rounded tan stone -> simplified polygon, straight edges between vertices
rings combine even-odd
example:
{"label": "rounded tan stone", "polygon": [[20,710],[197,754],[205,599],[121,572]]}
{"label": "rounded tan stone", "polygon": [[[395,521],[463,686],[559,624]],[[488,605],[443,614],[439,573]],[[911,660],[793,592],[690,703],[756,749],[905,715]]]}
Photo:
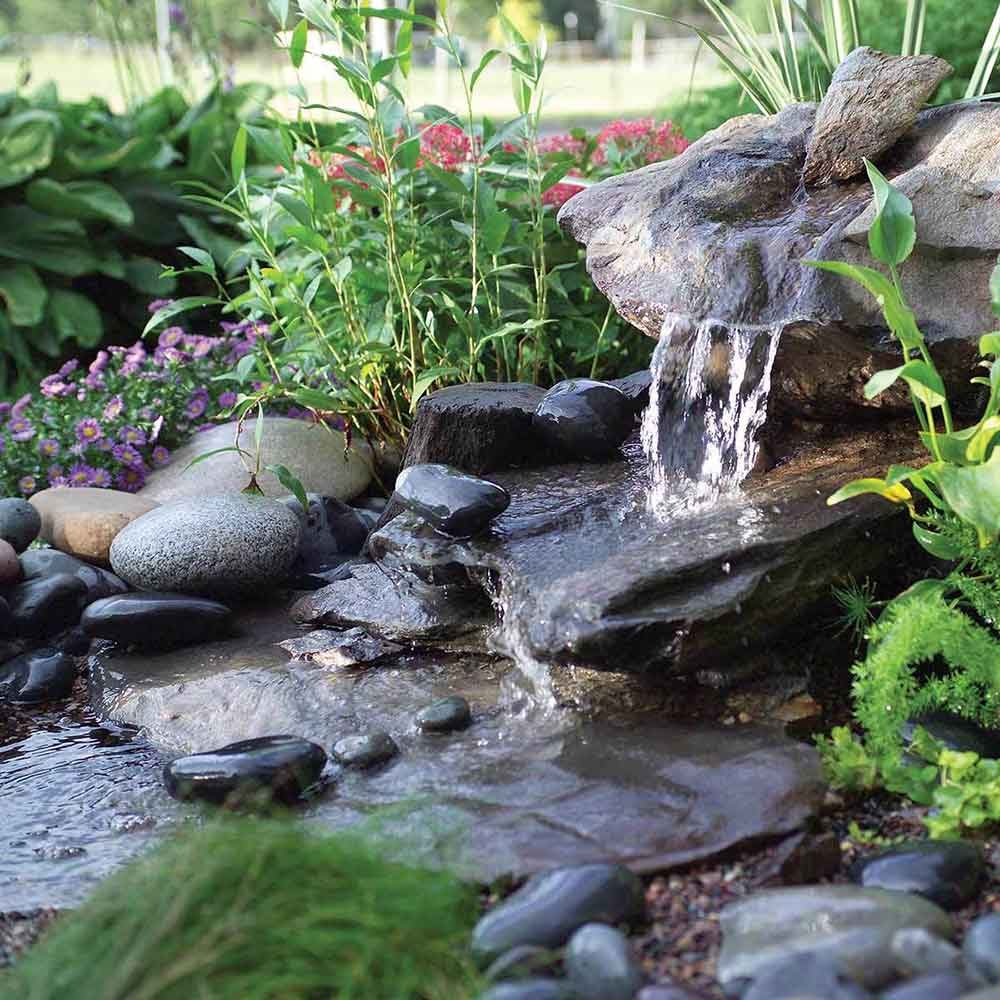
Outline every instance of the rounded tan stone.
{"label": "rounded tan stone", "polygon": [[88,562],[109,566],[109,551],[112,542],[119,532],[134,520],[158,506],[156,501],[120,491],[92,488],[71,488],[59,487],[45,490],[34,495],[30,501],[42,518],[41,538],[59,550]]}

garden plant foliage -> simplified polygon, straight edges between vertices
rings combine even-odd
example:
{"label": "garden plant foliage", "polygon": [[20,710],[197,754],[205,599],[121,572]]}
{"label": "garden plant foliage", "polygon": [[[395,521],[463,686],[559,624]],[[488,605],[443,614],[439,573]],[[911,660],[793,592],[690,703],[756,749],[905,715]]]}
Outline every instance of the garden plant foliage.
{"label": "garden plant foliage", "polygon": [[[571,376],[611,377],[647,364],[650,344],[622,321],[587,278],[582,250],[561,234],[554,215],[564,200],[595,179],[678,154],[688,145],[669,123],[614,123],[596,137],[580,132],[541,138],[545,44],[531,44],[500,14],[509,41],[506,51],[488,49],[477,66],[466,68],[444,4],[433,19],[397,8],[379,12],[355,5],[309,4],[298,24],[286,23],[290,59],[296,67],[325,41],[344,55],[323,55],[357,100],[357,108],[335,108],[339,122],[322,127],[306,121],[247,125],[232,148],[232,191],[210,204],[238,220],[249,239],[244,249],[251,261],[244,287],[219,280],[217,300],[247,319],[267,321],[278,334],[267,351],[238,373],[246,409],[284,394],[300,405],[343,413],[366,435],[401,440],[421,395],[447,383],[492,380],[549,383]],[[412,108],[405,94],[414,27],[435,31],[434,44],[447,52],[460,76],[466,100],[459,114],[430,104]],[[519,116],[502,124],[475,116],[475,90],[483,69],[497,58],[508,58]],[[368,52],[367,21],[375,15],[395,22],[395,50],[383,56]],[[329,371],[338,384],[323,396],[298,385],[320,369]],[[247,168],[248,150],[279,168],[276,172]],[[302,93],[304,114],[315,107]],[[154,318],[153,328],[173,313]]]}
{"label": "garden plant foliage", "polygon": [[465,1000],[478,992],[478,977],[468,956],[468,937],[476,917],[476,892],[453,876],[387,862],[379,855],[385,844],[350,834],[314,836],[292,821],[232,820],[177,834],[161,848],[104,882],[81,909],[61,917],[45,938],[9,972],[0,973],[1,1000],[231,1000]]}
{"label": "garden plant foliage", "polygon": [[218,86],[193,106],[174,88],[167,88],[136,105],[128,114],[114,114],[99,97],[82,104],[63,103],[50,85],[29,96],[14,92],[0,95],[0,396],[23,390],[55,361],[110,340],[133,338],[142,325],[143,302],[175,292],[176,279],[162,276],[164,260],[176,260],[175,246],[190,242],[211,252],[222,266],[239,266],[234,229],[225,217],[184,197],[190,182],[218,183],[223,176],[230,146],[241,124],[257,118],[271,93],[265,86],[250,84],[225,92]]}
{"label": "garden plant foliage", "polygon": [[[985,375],[974,377],[987,398],[980,419],[969,427],[956,428],[945,386],[900,287],[898,270],[914,250],[916,232],[911,203],[868,163],[877,210],[869,232],[869,251],[889,272],[837,262],[809,261],[805,263],[858,282],[879,300],[887,325],[902,349],[903,365],[874,374],[864,391],[872,399],[900,381],[907,385],[920,427],[920,440],[932,459],[920,468],[892,465],[884,478],[865,478],[845,485],[828,500],[832,505],[863,494],[875,494],[908,509],[916,542],[948,567],[942,577],[922,580],[887,604],[878,619],[866,627],[867,656],[854,667],[853,693],[857,720],[864,733],[859,745],[846,728],[821,743],[834,782],[849,787],[873,787],[877,782],[920,801],[937,803],[942,812],[931,828],[938,836],[1000,820],[1000,796],[991,797],[977,785],[996,781],[994,762],[957,761],[923,733],[917,739],[926,767],[903,766],[902,723],[942,709],[987,726],[997,726],[1000,690],[1000,457],[1000,333],[985,334],[979,343]],[[995,308],[1000,314],[1000,265],[992,280]],[[986,796],[993,805],[986,815],[977,812]]]}

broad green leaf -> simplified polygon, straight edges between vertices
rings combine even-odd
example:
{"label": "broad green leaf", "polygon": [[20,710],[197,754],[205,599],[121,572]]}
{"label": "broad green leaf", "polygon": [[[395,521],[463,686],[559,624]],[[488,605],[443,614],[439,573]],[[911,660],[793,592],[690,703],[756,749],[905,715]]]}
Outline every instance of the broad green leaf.
{"label": "broad green leaf", "polygon": [[27,186],[25,197],[29,205],[37,211],[48,215],[85,221],[105,220],[121,227],[131,226],[134,220],[134,213],[128,202],[112,186],[96,181],[71,181],[64,184],[44,176],[34,180]]}
{"label": "broad green leaf", "polygon": [[946,389],[940,375],[933,366],[922,360],[913,360],[904,365],[900,373],[900,377],[905,380],[915,396],[927,405],[933,407],[940,406],[946,402]]}
{"label": "broad green leaf", "polygon": [[286,27],[288,19],[289,9],[290,4],[288,0],[267,0],[269,9],[272,14],[279,23],[282,29]]}
{"label": "broad green leaf", "polygon": [[477,83],[482,74],[493,60],[502,54],[501,50],[495,49],[489,49],[483,54],[477,67],[473,72],[470,79],[470,91],[474,91]]}
{"label": "broad green leaf", "polygon": [[417,165],[420,155],[420,141],[419,136],[412,136],[412,137],[398,144],[395,149],[395,155],[397,162],[402,169],[413,170]]}
{"label": "broad green leaf", "polygon": [[138,256],[128,259],[125,263],[125,280],[135,290],[154,297],[163,298],[167,297],[173,293],[178,285],[175,278],[163,276],[164,267],[161,263],[147,257]]}
{"label": "broad green leaf", "polygon": [[994,314],[1000,315],[1000,264],[999,262],[992,272],[989,285]]}
{"label": "broad green leaf", "polygon": [[179,246],[178,250],[193,260],[198,264],[198,270],[210,275],[214,274],[216,270],[214,258],[208,252],[200,248],[188,246]]}
{"label": "broad green leaf", "polygon": [[0,258],[8,258],[18,263],[28,264],[69,277],[78,277],[101,270],[101,258],[95,250],[83,227],[78,221],[52,218],[36,212],[25,205],[9,205],[0,209]]}
{"label": "broad green leaf", "polygon": [[42,321],[48,296],[46,288],[35,269],[27,265],[17,265],[0,271],[0,296],[6,305],[8,318],[12,326],[30,327],[37,325]]}
{"label": "broad green leaf", "polygon": [[323,412],[330,411],[336,412],[343,408],[343,399],[333,394],[302,386],[297,388],[293,394],[293,399],[301,405],[311,409]]}
{"label": "broad green leaf", "polygon": [[885,479],[871,478],[864,478],[847,483],[826,500],[828,505],[832,506],[851,498],[867,494],[876,494],[894,503],[909,503],[912,499],[912,495],[908,489],[900,483],[890,485]]}
{"label": "broad green leaf", "polygon": [[991,333],[985,334],[980,338],[979,345],[979,354],[984,357],[1000,357],[1000,331],[996,331]]}
{"label": "broad green leaf", "polygon": [[966,452],[966,458],[970,464],[978,464],[987,460],[992,452],[992,447],[1000,431],[1000,416],[993,416],[981,422],[976,429],[975,433],[969,442]]}
{"label": "broad green leaf", "polygon": [[895,188],[870,161],[864,160],[874,191],[876,214],[869,231],[869,246],[875,259],[891,267],[899,266],[911,255],[915,244],[915,226],[912,205],[908,198]]}
{"label": "broad green leaf", "polygon": [[976,528],[982,544],[986,544],[1000,533],[1000,451],[995,450],[989,461],[977,466],[957,467],[944,463],[937,471],[936,477],[944,498],[959,518]]}
{"label": "broad green leaf", "polygon": [[484,218],[480,228],[484,249],[490,254],[498,254],[511,228],[511,220],[507,213],[498,210],[489,214]]}
{"label": "broad green leaf", "polygon": [[307,20],[303,18],[299,22],[293,32],[289,49],[289,55],[293,66],[297,69],[301,67],[307,47],[309,25]]}
{"label": "broad green leaf", "polygon": [[458,377],[462,374],[459,369],[452,367],[436,367],[420,373],[414,381],[413,395],[410,406],[411,412],[415,412],[418,402],[431,386],[441,378],[452,377]]}
{"label": "broad green leaf", "polygon": [[864,388],[864,395],[866,399],[870,400],[875,398],[898,381],[905,366],[900,366],[896,368],[879,371],[869,379]]}
{"label": "broad green leaf", "polygon": [[193,467],[219,454],[232,453],[236,453],[245,458],[252,459],[252,455],[245,450],[234,445],[231,445],[211,450],[196,457],[189,462],[182,471],[185,472],[189,470]]}
{"label": "broad green leaf", "polygon": [[294,169],[291,152],[288,145],[284,131],[281,127],[265,127],[260,125],[246,124],[240,128],[245,129],[262,160],[267,164],[280,165],[290,171]]}
{"label": "broad green leaf", "polygon": [[142,336],[146,336],[150,332],[158,327],[167,320],[186,312],[209,305],[223,305],[222,301],[216,297],[198,296],[178,299],[162,307],[150,318],[142,332]]}
{"label": "broad green leaf", "polygon": [[38,110],[31,110],[12,116],[0,124],[0,189],[21,183],[39,171],[48,167],[54,155],[57,126],[57,118],[49,112]]}
{"label": "broad green leaf", "polygon": [[100,311],[92,301],[80,293],[63,289],[56,289],[50,294],[48,306],[48,320],[53,326],[60,341],[68,341],[86,348],[94,348],[100,344],[104,335],[103,322]]}
{"label": "broad green leaf", "polygon": [[[945,433],[940,432],[935,435],[933,441],[943,461],[956,465],[967,465],[967,453],[968,445],[978,428],[974,426],[962,430]],[[922,442],[929,452],[934,452],[930,433],[921,431],[920,436]]]}
{"label": "broad green leaf", "polygon": [[164,169],[181,157],[166,141],[157,136],[136,136],[119,145],[114,145],[102,152],[94,153],[84,153],[70,147],[61,153],[77,173],[92,174],[105,173],[113,170],[152,169]]}
{"label": "broad green leaf", "polygon": [[308,499],[301,481],[285,466],[281,464],[266,465],[266,470],[274,474],[284,488],[288,489],[296,498],[304,511],[308,511],[309,507]]}
{"label": "broad green leaf", "polygon": [[936,532],[931,531],[914,522],[912,528],[915,539],[926,551],[936,558],[949,561],[954,561],[960,557],[960,551],[952,542]]}

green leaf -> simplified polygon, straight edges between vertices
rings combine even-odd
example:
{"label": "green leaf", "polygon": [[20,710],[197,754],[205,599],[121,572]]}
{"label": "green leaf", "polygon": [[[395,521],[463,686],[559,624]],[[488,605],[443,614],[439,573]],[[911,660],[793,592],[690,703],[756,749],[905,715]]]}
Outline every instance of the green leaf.
{"label": "green leaf", "polygon": [[178,250],[193,260],[199,265],[191,271],[201,271],[209,275],[215,274],[215,262],[212,256],[206,251],[196,247],[188,246],[179,246]]}
{"label": "green leaf", "polygon": [[247,124],[240,127],[245,130],[261,158],[265,163],[283,166],[287,171],[292,171],[294,167],[291,153],[283,130],[280,126],[276,127],[266,127],[258,125]]}
{"label": "green leaf", "polygon": [[502,54],[501,50],[495,49],[489,49],[483,54],[477,67],[473,72],[470,79],[470,92],[474,90],[479,79],[488,66],[493,60]]}
{"label": "green leaf", "polygon": [[5,301],[9,321],[14,326],[28,327],[37,325],[42,321],[48,296],[47,290],[35,269],[27,265],[18,265],[11,268],[0,270],[0,297]]}
{"label": "green leaf", "polygon": [[241,126],[237,132],[233,145],[231,153],[231,172],[234,182],[239,183],[244,173],[246,164],[248,136],[245,126]]}
{"label": "green leaf", "polygon": [[289,11],[289,0],[267,0],[269,9],[272,14],[279,23],[282,29],[286,28]]}
{"label": "green leaf", "polygon": [[946,389],[940,375],[932,365],[922,360],[913,360],[903,366],[900,375],[907,383],[914,395],[928,406],[935,407],[940,406],[946,402]]}
{"label": "green leaf", "polygon": [[989,286],[994,314],[1000,315],[1000,262],[998,262],[991,275]]}
{"label": "green leaf", "polygon": [[223,305],[222,301],[215,297],[195,296],[178,299],[162,307],[150,318],[142,332],[142,336],[146,336],[150,332],[158,327],[167,320],[186,312],[209,305]]}
{"label": "green leaf", "polygon": [[301,67],[307,47],[309,25],[307,20],[303,18],[299,22],[293,32],[289,49],[289,55],[293,66],[297,69]]}
{"label": "green leaf", "polygon": [[864,396],[868,401],[875,398],[898,381],[905,366],[900,366],[893,369],[882,370],[871,377],[864,387]]}
{"label": "green leaf", "polygon": [[962,551],[953,543],[940,534],[929,530],[914,522],[912,528],[915,539],[926,551],[936,558],[948,561],[958,560]]}
{"label": "green leaf", "polygon": [[0,189],[21,183],[40,170],[47,168],[51,163],[54,154],[57,120],[51,113],[39,110],[31,110],[12,116],[0,124]]}
{"label": "green leaf", "polygon": [[986,543],[1000,535],[1000,451],[995,450],[988,462],[975,466],[957,467],[944,463],[936,471],[936,478],[945,500],[960,519],[976,528],[982,543]]}
{"label": "green leaf", "polygon": [[498,254],[511,228],[511,220],[507,213],[498,210],[486,215],[480,228],[484,249],[490,254]]}
{"label": "green leaf", "polygon": [[154,297],[163,298],[167,297],[173,293],[178,285],[175,278],[163,276],[164,267],[161,263],[149,257],[135,256],[125,262],[125,280],[135,290]]}
{"label": "green leaf", "polygon": [[54,328],[60,342],[69,341],[86,348],[96,348],[103,340],[104,332],[101,314],[96,305],[82,294],[70,290],[58,289],[51,293],[48,305],[48,320]]}
{"label": "green leaf", "polygon": [[83,221],[104,220],[124,228],[133,225],[134,214],[130,205],[115,188],[97,181],[71,181],[64,184],[46,177],[36,179],[29,184],[26,191],[26,200],[31,207],[44,214]]}
{"label": "green leaf", "polygon": [[871,478],[863,478],[851,482],[842,487],[827,499],[827,505],[832,506],[851,498],[867,494],[876,494],[894,503],[909,503],[912,499],[912,495],[908,489],[900,483],[890,485],[885,479]]}
{"label": "green leaf", "polygon": [[869,160],[864,161],[874,190],[876,214],[869,231],[869,245],[873,256],[880,262],[892,267],[898,266],[910,256],[915,245],[915,226],[912,205],[908,198],[895,188]]}
{"label": "green leaf", "polygon": [[419,136],[413,136],[408,139],[398,144],[395,149],[395,157],[400,167],[407,170],[413,170],[417,165],[420,155],[420,140]]}
{"label": "green leaf", "polygon": [[979,352],[982,357],[1000,357],[1000,330],[983,335],[980,339],[979,344]]}
{"label": "green leaf", "polygon": [[288,489],[296,498],[304,510],[308,512],[309,504],[302,482],[285,466],[280,464],[266,465],[266,470],[274,474],[284,488]]}
{"label": "green leaf", "polygon": [[992,416],[982,421],[975,429],[975,433],[969,441],[966,451],[966,458],[970,464],[978,464],[986,461],[992,452],[993,444],[1000,432],[1000,416]]}
{"label": "green leaf", "polygon": [[420,373],[414,381],[413,395],[410,406],[411,412],[415,412],[418,402],[431,386],[441,378],[461,376],[461,371],[454,367],[435,367]]}
{"label": "green leaf", "polygon": [[323,412],[328,411],[338,412],[343,406],[343,399],[331,394],[322,392],[318,390],[300,386],[294,391],[293,400],[305,407]]}
{"label": "green leaf", "polygon": [[245,458],[252,459],[252,455],[245,450],[235,445],[221,447],[199,455],[190,461],[182,471],[185,472],[189,470],[193,467],[217,455],[227,453],[236,453]]}

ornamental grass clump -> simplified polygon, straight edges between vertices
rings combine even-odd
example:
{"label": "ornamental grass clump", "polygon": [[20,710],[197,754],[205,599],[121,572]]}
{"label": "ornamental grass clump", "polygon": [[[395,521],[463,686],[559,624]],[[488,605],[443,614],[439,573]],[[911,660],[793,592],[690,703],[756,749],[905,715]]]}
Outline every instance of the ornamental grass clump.
{"label": "ornamental grass clump", "polygon": [[287,821],[215,821],[205,829],[185,831],[101,885],[83,907],[60,918],[47,934],[10,972],[0,974],[1,1000],[342,1000],[467,1000],[478,993],[479,982],[468,953],[468,938],[476,917],[476,891],[450,875],[387,862],[379,853],[379,843],[348,833],[321,837]]}

